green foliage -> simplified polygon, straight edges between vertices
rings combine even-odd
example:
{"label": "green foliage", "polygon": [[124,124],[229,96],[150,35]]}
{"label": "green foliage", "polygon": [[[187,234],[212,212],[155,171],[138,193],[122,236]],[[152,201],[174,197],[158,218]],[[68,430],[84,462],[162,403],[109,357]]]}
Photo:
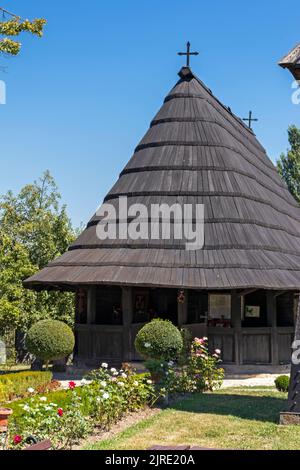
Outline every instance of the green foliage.
{"label": "green foliage", "polygon": [[32,326],[29,330],[26,337],[26,348],[38,358],[46,362],[66,357],[73,351],[75,343],[74,335],[69,326],[62,322],[55,320],[41,320],[41,321]]}
{"label": "green foliage", "polygon": [[299,204],[300,202],[300,129],[293,125],[289,127],[288,131],[288,135],[289,143],[291,147],[287,152],[287,154],[283,153],[280,157],[279,161],[277,162],[277,166],[279,173],[287,185],[289,190]]}
{"label": "green foliage", "polygon": [[0,402],[3,402],[28,395],[28,388],[32,388],[36,389],[51,382],[52,377],[52,373],[48,371],[39,372],[31,371],[25,371],[23,372],[6,374],[0,375]]}
{"label": "green foliage", "polygon": [[55,258],[65,252],[75,237],[75,233],[67,216],[65,206],[60,206],[61,197],[54,180],[48,171],[39,180],[22,188],[19,194],[15,195],[10,191],[0,199],[0,335],[15,328],[25,331],[33,324],[41,319],[48,318],[59,319],[72,326],[74,319],[74,297],[73,293],[47,292],[38,293],[24,289],[22,282],[28,277],[44,267]]}
{"label": "green foliage", "polygon": [[[28,436],[32,435],[39,439],[50,439],[55,449],[69,449],[82,438],[91,432],[93,426],[102,429],[109,429],[111,425],[120,419],[127,411],[136,411],[147,405],[151,405],[156,400],[156,393],[152,382],[147,374],[137,375],[134,370],[129,367],[124,367],[120,370],[113,368],[109,369],[106,363],[101,368],[89,374],[88,378],[91,382],[84,381],[82,387],[74,388],[74,382],[68,383],[71,390],[54,392],[41,396],[36,396],[11,405],[14,411],[10,423],[10,448],[15,449],[22,448],[26,445],[25,440]],[[14,443],[15,435],[21,436],[21,440],[18,444]]]}
{"label": "green foliage", "polygon": [[284,375],[277,377],[275,381],[275,385],[278,391],[283,392],[288,392],[289,390],[290,377],[285,375]]}
{"label": "green foliage", "polygon": [[168,360],[177,358],[183,347],[183,341],[179,330],[169,320],[154,319],[143,327],[138,333],[135,340],[135,347],[139,354],[146,359],[161,359]]}
{"label": "green foliage", "polygon": [[18,55],[21,49],[21,43],[13,39],[8,38],[10,37],[15,37],[19,36],[22,32],[28,32],[39,37],[42,37],[44,27],[46,23],[46,19],[35,19],[31,21],[27,19],[22,20],[21,18],[10,14],[12,17],[12,19],[3,21],[0,22],[0,36],[5,36],[0,42],[0,53],[3,53],[11,55]]}
{"label": "green foliage", "polygon": [[29,291],[25,291],[22,284],[22,280],[34,273],[35,269],[30,261],[28,253],[24,246],[16,240],[12,240],[9,235],[5,234],[4,230],[0,227],[0,333],[5,334],[18,326],[20,318],[26,311],[32,295]]}
{"label": "green foliage", "polygon": [[177,363],[173,361],[153,360],[147,360],[145,363],[146,368],[149,370],[154,381],[161,394],[166,396],[178,393],[190,393],[208,391],[212,391],[221,386],[224,376],[224,370],[219,367],[221,351],[217,350],[212,354],[208,351],[208,342],[207,338],[200,339],[196,337],[191,343],[189,353],[186,359],[185,363]]}
{"label": "green foliage", "polygon": [[182,337],[183,345],[178,361],[179,365],[183,365],[187,364],[191,349],[193,338],[191,333],[189,329],[185,328],[181,328],[180,333]]}
{"label": "green foliage", "polygon": [[[30,436],[34,436],[37,440],[51,439],[52,446],[56,449],[69,449],[82,438],[84,438],[91,430],[91,423],[87,416],[84,415],[81,403],[81,398],[74,389],[68,396],[68,408],[63,408],[56,398],[59,398],[54,396],[55,403],[49,400],[48,396],[40,396],[32,397],[23,404],[19,405],[23,412],[17,419],[14,415],[10,422],[9,427],[11,440],[10,444],[12,449],[18,449],[26,447],[26,439]],[[16,435],[20,436],[18,444],[13,440]]]}
{"label": "green foliage", "polygon": [[187,367],[188,375],[193,378],[195,385],[195,390],[200,391],[212,391],[221,386],[224,378],[224,370],[219,367],[221,351],[217,349],[211,354],[208,347],[208,339],[206,338],[198,339],[200,338],[195,338],[192,343],[191,352]]}

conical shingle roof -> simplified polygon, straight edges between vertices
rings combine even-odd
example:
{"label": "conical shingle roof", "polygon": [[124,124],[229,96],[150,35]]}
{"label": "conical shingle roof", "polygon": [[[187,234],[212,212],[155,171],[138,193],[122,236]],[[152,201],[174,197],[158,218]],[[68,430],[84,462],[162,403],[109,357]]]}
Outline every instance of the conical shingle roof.
{"label": "conical shingle roof", "polygon": [[117,206],[119,196],[127,196],[129,203],[144,203],[147,207],[155,203],[205,204],[205,244],[203,249],[195,251],[186,250],[184,241],[172,240],[112,240],[100,241],[96,235],[97,215],[92,218],[84,231],[65,254],[25,282],[28,287],[59,286],[64,287],[88,284],[100,284],[139,285],[207,289],[262,288],[300,290],[300,209],[252,131],[226,107],[215,98],[212,92],[185,66],[180,72],[180,79],[168,95],[163,104],[118,180],[104,200]]}

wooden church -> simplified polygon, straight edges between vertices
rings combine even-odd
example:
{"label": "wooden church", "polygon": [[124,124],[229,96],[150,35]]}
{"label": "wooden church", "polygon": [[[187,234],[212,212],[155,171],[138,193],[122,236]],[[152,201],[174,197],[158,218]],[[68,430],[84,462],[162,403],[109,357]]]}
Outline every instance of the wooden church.
{"label": "wooden church", "polygon": [[24,282],[26,287],[38,290],[44,289],[76,292],[76,346],[75,357],[77,363],[98,364],[103,360],[115,363],[139,359],[134,347],[134,339],[139,329],[154,317],[170,319],[175,325],[189,329],[194,336],[208,336],[211,348],[221,348],[224,363],[241,365],[248,364],[276,365],[290,363],[290,349],[293,336],[297,294],[300,290],[300,209],[251,129],[227,107],[223,105],[192,71],[189,65],[190,51],[188,46],[187,65],[180,70],[179,79],[170,92],[116,183],[104,200],[116,206],[120,196],[127,196],[129,203],[141,203],[148,207],[154,203],[204,204],[204,247],[196,251],[186,250],[185,244],[179,240],[134,240],[130,239],[100,240],[97,235],[98,215],[94,215],[83,232],[64,255]]}

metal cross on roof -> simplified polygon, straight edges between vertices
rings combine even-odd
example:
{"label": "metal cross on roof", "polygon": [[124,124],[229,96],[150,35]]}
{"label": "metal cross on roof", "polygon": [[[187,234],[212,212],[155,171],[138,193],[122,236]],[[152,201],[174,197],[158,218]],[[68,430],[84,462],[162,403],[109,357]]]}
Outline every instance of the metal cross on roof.
{"label": "metal cross on roof", "polygon": [[178,52],[178,55],[183,56],[187,56],[187,60],[186,65],[188,68],[190,65],[190,56],[193,55],[199,55],[199,52],[190,52],[190,42],[187,42],[187,52]]}
{"label": "metal cross on roof", "polygon": [[253,130],[252,129],[252,122],[256,122],[259,120],[256,118],[252,118],[252,111],[249,111],[249,117],[247,118],[243,118],[243,121],[248,121],[248,125],[249,129]]}

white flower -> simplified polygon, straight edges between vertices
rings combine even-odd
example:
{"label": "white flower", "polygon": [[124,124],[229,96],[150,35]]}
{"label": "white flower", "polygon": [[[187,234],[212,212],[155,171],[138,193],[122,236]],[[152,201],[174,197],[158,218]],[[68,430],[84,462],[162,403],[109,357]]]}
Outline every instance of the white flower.
{"label": "white flower", "polygon": [[54,409],[50,406],[45,406],[45,410],[47,411],[51,411]]}
{"label": "white flower", "polygon": [[27,390],[29,394],[30,392],[30,394],[34,393],[35,389],[31,387],[30,386]]}
{"label": "white flower", "polygon": [[216,349],[215,352],[218,356],[219,355],[221,354],[221,350],[220,349]]}
{"label": "white flower", "polygon": [[147,342],[144,344],[145,349],[146,348],[150,348],[151,346],[151,344]]}
{"label": "white flower", "polygon": [[115,368],[112,368],[109,370],[113,373],[117,372]]}
{"label": "white flower", "polygon": [[103,396],[104,399],[108,399],[109,398],[109,394],[108,393],[104,393]]}
{"label": "white flower", "polygon": [[100,384],[102,387],[106,387],[107,383],[105,381],[101,381]]}
{"label": "white flower", "polygon": [[101,364],[102,369],[103,368],[108,368],[108,364],[104,362]]}
{"label": "white flower", "polygon": [[40,396],[40,401],[45,402],[47,401],[47,397],[43,396],[41,398]]}
{"label": "white flower", "polygon": [[208,338],[206,337],[201,338],[204,340],[202,341],[206,341],[204,342],[208,341]]}
{"label": "white flower", "polygon": [[97,397],[96,400],[97,403],[101,402],[101,398],[99,397]]}
{"label": "white flower", "polygon": [[59,406],[58,405],[54,403],[50,403],[50,406],[55,407]]}
{"label": "white flower", "polygon": [[133,384],[134,386],[138,386],[140,384],[136,381],[134,381]]}
{"label": "white flower", "polygon": [[30,411],[30,407],[28,405],[24,405],[23,408],[24,411],[29,412]]}
{"label": "white flower", "polygon": [[81,385],[87,385],[89,383],[86,379],[82,379],[81,381]]}
{"label": "white flower", "polygon": [[152,384],[152,380],[147,380],[147,384]]}
{"label": "white flower", "polygon": [[118,384],[120,387],[124,387],[125,386],[124,382],[118,382]]}
{"label": "white flower", "polygon": [[127,374],[125,373],[123,373],[121,374],[122,378],[126,378],[125,379],[127,378]]}

